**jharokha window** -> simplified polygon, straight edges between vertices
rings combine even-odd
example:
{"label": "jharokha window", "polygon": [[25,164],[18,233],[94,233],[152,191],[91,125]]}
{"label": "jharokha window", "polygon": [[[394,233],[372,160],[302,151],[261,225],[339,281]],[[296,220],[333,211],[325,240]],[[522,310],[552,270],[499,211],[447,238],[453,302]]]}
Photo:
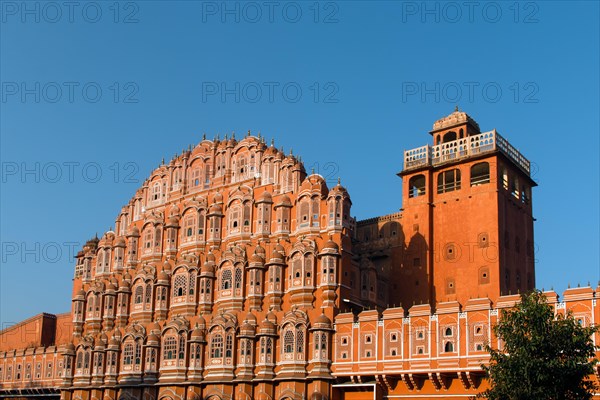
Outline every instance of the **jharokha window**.
{"label": "jharokha window", "polygon": [[300,361],[305,359],[305,327],[301,325],[294,326],[290,323],[285,326],[282,331],[283,344],[282,349],[282,361]]}

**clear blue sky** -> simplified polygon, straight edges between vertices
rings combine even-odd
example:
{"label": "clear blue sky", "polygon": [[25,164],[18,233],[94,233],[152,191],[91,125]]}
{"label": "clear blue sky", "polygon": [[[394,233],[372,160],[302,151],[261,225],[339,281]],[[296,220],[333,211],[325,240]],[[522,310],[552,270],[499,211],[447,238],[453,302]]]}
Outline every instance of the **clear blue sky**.
{"label": "clear blue sky", "polygon": [[397,211],[401,206],[401,180],[394,174],[402,169],[402,151],[429,143],[432,123],[458,106],[477,120],[484,131],[495,128],[535,163],[534,178],[540,185],[533,192],[537,256],[537,286],[562,292],[569,282],[596,285],[599,277],[599,8],[597,2],[508,2],[480,3],[366,2],[314,2],[235,3],[180,1],[98,2],[80,2],[71,9],[59,2],[1,2],[1,155],[2,159],[0,323],[9,324],[43,311],[54,313],[69,311],[74,261],[69,258],[71,247],[111,228],[120,209],[153,168],[203,136],[252,130],[301,155],[309,172],[313,166],[333,183],[339,175],[353,198],[353,214],[360,219]]}

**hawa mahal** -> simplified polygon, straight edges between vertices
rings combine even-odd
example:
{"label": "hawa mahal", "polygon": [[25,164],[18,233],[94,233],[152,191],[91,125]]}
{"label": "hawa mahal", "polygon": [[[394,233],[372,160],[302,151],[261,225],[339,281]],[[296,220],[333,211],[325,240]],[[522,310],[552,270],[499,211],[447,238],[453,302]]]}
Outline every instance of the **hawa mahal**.
{"label": "hawa mahal", "polygon": [[[0,398],[53,398],[67,400],[197,400],[259,399],[263,400],[378,399],[467,399],[488,387],[481,366],[490,360],[484,345],[502,346],[491,332],[502,308],[512,307],[519,298],[518,293],[535,288],[533,220],[530,162],[495,130],[482,132],[471,116],[458,110],[434,123],[431,144],[403,152],[402,211],[357,222],[351,215],[351,196],[340,183],[330,188],[320,174],[307,174],[300,159],[268,145],[260,135],[202,142],[156,168],[117,215],[114,229],[88,241],[76,256],[71,312],[58,315],[40,314],[0,332]],[[568,289],[560,299],[555,292],[545,292],[556,313],[571,311],[582,324],[595,324],[600,317],[600,286]]]}

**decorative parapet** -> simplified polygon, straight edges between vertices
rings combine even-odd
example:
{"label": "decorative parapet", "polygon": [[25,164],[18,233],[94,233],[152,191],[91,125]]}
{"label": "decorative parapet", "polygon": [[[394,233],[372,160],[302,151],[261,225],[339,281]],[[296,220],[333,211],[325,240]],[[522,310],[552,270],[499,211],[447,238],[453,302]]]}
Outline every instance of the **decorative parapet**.
{"label": "decorative parapet", "polygon": [[404,171],[429,166],[435,166],[454,161],[497,151],[501,152],[514,162],[519,168],[529,176],[530,174],[530,162],[525,157],[494,129],[494,130],[443,143],[433,146],[426,145],[413,149],[404,151]]}

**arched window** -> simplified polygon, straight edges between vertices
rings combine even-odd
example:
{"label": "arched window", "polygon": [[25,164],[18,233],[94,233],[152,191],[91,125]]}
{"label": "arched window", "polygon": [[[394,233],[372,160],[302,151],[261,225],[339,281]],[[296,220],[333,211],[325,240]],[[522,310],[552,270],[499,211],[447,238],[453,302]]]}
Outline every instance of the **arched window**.
{"label": "arched window", "polygon": [[456,140],[457,138],[457,136],[456,132],[452,131],[448,131],[450,132],[445,133],[443,137],[443,143],[444,143]]}
{"label": "arched window", "polygon": [[242,270],[240,267],[236,267],[235,272],[235,289],[240,289],[242,285]]}
{"label": "arched window", "polygon": [[451,327],[447,327],[445,330],[445,331],[444,335],[447,336],[452,336],[453,332],[452,333],[452,329]]}
{"label": "arched window", "polygon": [[141,304],[143,301],[143,291],[144,289],[142,284],[138,284],[140,285],[136,286],[134,294],[134,304]]}
{"label": "arched window", "polygon": [[244,231],[246,232],[248,228],[251,224],[251,207],[250,202],[245,202],[243,206],[243,221]]}
{"label": "arched window", "polygon": [[470,182],[471,186],[475,186],[490,183],[490,177],[489,162],[482,162],[475,164],[471,167],[470,173],[471,171],[471,177]]}
{"label": "arched window", "polygon": [[183,296],[186,294],[187,278],[186,274],[182,273],[180,273],[175,275],[173,287],[173,292],[175,297],[178,297]]}
{"label": "arched window", "polygon": [[453,343],[448,341],[447,343],[446,341],[444,348],[444,352],[454,352],[454,348]]}
{"label": "arched window", "polygon": [[181,333],[179,340],[178,357],[179,360],[181,360],[185,359],[186,339],[185,333]]}
{"label": "arched window", "polygon": [[438,173],[438,187],[437,192],[438,194],[452,191],[461,189],[461,174],[459,169],[453,169],[446,171]]}
{"label": "arched window", "polygon": [[302,200],[299,208],[299,225],[301,228],[306,227],[309,225],[309,208],[310,206],[309,201],[306,197],[306,199]]}
{"label": "arched window", "polygon": [[224,290],[230,289],[232,286],[232,273],[231,269],[225,269],[222,271],[221,282],[221,289]]}
{"label": "arched window", "polygon": [[171,360],[175,359],[176,350],[177,346],[177,338],[171,335],[165,338],[163,346],[163,358],[166,360]]}
{"label": "arched window", "polygon": [[228,333],[226,338],[225,355],[226,358],[228,358],[232,357],[233,341],[233,335],[232,333]]}
{"label": "arched window", "polygon": [[220,358],[222,357],[223,345],[223,338],[221,334],[215,334],[212,339],[211,344],[211,358]]}
{"label": "arched window", "polygon": [[411,198],[420,196],[426,194],[426,183],[425,176],[421,174],[413,176],[409,180],[409,190],[408,197]]}
{"label": "arched window", "polygon": [[152,285],[149,283],[146,284],[145,293],[145,302],[146,304],[150,304],[152,299]]}
{"label": "arched window", "polygon": [[284,337],[284,353],[293,353],[294,349],[294,332],[290,330],[289,330],[285,332]]}

